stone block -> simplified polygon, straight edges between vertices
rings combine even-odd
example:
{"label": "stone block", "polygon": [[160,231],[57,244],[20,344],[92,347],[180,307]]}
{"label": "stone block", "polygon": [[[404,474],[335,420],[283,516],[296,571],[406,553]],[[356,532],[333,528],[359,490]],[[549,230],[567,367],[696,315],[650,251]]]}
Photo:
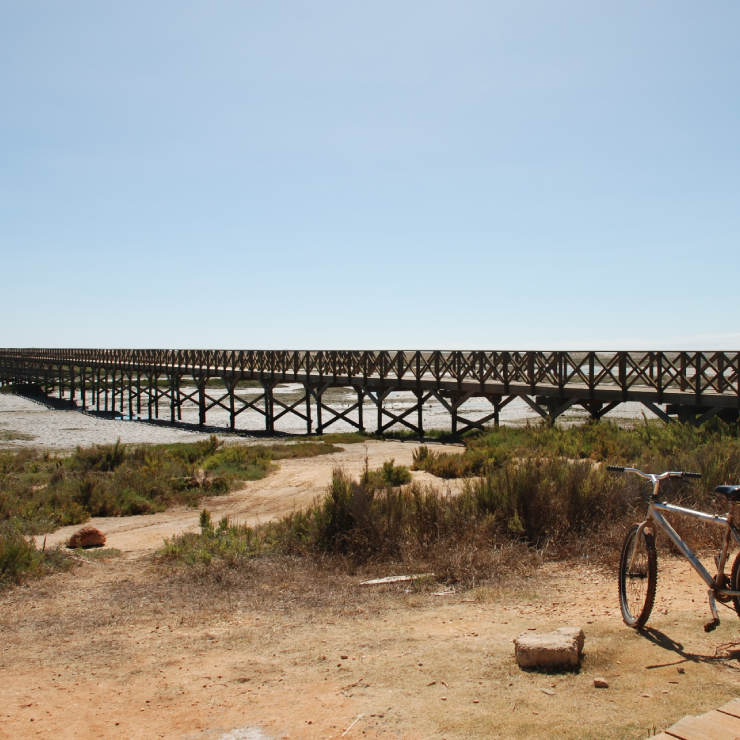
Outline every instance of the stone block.
{"label": "stone block", "polygon": [[566,627],[557,629],[547,634],[539,634],[528,631],[521,634],[514,640],[516,659],[519,666],[525,668],[573,669],[578,667],[581,659],[584,643],[584,632],[579,628]]}

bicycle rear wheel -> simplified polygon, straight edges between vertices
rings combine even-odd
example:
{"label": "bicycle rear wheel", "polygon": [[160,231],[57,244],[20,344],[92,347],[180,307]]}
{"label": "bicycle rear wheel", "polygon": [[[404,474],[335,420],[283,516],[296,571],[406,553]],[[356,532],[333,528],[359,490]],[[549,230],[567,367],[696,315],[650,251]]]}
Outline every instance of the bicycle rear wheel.
{"label": "bicycle rear wheel", "polygon": [[623,618],[626,624],[634,628],[641,628],[648,620],[654,604],[657,584],[657,557],[653,535],[644,529],[639,537],[631,569],[630,564],[639,525],[635,525],[627,532],[622,549],[619,574],[619,584],[620,606]]}

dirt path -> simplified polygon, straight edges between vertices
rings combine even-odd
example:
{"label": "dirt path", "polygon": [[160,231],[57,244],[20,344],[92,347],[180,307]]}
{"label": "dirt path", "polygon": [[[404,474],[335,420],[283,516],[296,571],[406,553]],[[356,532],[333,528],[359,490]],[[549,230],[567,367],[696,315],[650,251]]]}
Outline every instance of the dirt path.
{"label": "dirt path", "polygon": [[[205,498],[197,509],[180,506],[152,515],[98,518],[92,519],[90,523],[105,533],[107,538],[106,546],[123,551],[129,557],[139,557],[158,548],[165,538],[197,527],[200,509],[207,507],[215,521],[224,516],[253,525],[304,507],[325,491],[335,467],[341,467],[354,475],[359,475],[364,467],[366,454],[371,468],[380,467],[385,460],[394,459],[396,464],[411,466],[413,451],[418,447],[418,443],[394,441],[371,441],[366,444],[344,445],[342,452],[312,458],[281,461],[279,469],[262,480],[247,483],[243,489],[224,496]],[[64,542],[79,526],[61,528],[47,537],[47,547]],[[412,474],[417,480],[431,482],[441,488],[455,488],[460,481],[446,482],[418,470]],[[43,536],[36,538],[40,547],[44,540]]]}

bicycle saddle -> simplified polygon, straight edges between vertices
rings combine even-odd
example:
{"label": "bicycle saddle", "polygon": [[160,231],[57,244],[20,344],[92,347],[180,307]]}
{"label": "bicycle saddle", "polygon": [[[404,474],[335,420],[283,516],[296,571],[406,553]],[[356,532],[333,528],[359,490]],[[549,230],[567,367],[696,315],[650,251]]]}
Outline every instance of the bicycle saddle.
{"label": "bicycle saddle", "polygon": [[740,485],[722,485],[715,488],[715,492],[725,495],[730,501],[736,502],[740,501]]}

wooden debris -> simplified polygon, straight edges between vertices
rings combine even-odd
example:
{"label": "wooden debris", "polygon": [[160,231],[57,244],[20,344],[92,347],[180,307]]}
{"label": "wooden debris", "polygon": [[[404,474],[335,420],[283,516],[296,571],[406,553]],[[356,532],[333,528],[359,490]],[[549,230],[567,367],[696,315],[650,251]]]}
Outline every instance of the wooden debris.
{"label": "wooden debris", "polygon": [[363,582],[358,585],[362,586],[370,586],[411,581],[430,577],[434,577],[434,573],[427,573],[425,574],[392,576],[390,576],[378,579],[374,579]]}
{"label": "wooden debris", "polygon": [[363,715],[362,712],[342,734],[341,737],[344,737],[352,728],[359,720]]}

